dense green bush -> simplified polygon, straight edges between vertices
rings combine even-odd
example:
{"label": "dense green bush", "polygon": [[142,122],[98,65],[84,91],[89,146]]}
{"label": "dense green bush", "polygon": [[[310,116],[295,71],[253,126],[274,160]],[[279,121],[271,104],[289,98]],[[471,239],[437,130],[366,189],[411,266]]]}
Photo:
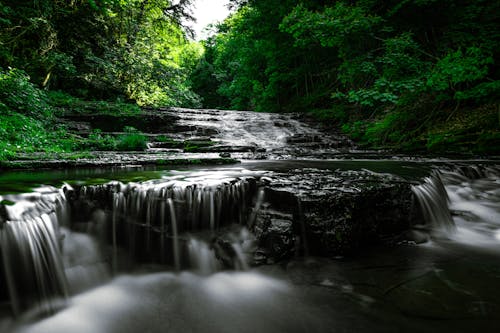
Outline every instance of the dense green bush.
{"label": "dense green bush", "polygon": [[15,69],[1,70],[0,73],[0,101],[11,111],[16,112],[38,119],[47,119],[51,118],[53,114],[53,110],[47,102],[47,98],[44,92],[36,87],[30,82],[30,78],[23,70]]}
{"label": "dense green bush", "polygon": [[124,130],[125,134],[118,136],[116,148],[123,151],[139,151],[143,150],[147,148],[147,143],[148,141],[146,136],[142,133],[136,129],[132,127],[125,127]]}
{"label": "dense green bush", "polygon": [[63,128],[48,130],[46,123],[18,113],[11,113],[10,115],[1,115],[0,130],[0,160],[9,159],[13,158],[20,153],[45,152],[52,152],[50,153],[69,151],[74,148],[74,142],[68,137],[67,133]]}

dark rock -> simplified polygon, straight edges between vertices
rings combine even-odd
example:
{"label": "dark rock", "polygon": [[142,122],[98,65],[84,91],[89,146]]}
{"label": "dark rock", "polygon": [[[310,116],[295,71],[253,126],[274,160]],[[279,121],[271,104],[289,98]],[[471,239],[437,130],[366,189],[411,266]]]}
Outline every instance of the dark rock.
{"label": "dark rock", "polygon": [[373,173],[366,171],[335,171],[311,169],[302,169],[274,175],[271,183],[265,186],[265,197],[267,209],[259,214],[254,230],[260,244],[265,250],[259,252],[277,260],[292,255],[296,238],[300,240],[302,251],[314,255],[331,256],[353,251],[379,242],[396,242],[402,233],[409,229],[417,217],[413,210],[413,197],[409,182],[391,175]]}
{"label": "dark rock", "polygon": [[178,117],[170,113],[150,111],[152,112],[145,111],[139,114],[127,115],[105,115],[101,114],[93,115],[65,115],[64,118],[67,122],[75,124],[78,123],[86,124],[86,128],[90,125],[91,129],[100,129],[105,132],[117,132],[122,131],[124,127],[129,126],[133,127],[143,132],[156,133],[175,132],[174,130],[178,131],[178,128],[174,128],[175,122],[178,118]]}
{"label": "dark rock", "polygon": [[215,129],[211,128],[196,128],[195,133],[196,135],[205,136],[215,136],[219,134],[219,131]]}
{"label": "dark rock", "polygon": [[217,146],[200,147],[195,151],[200,152],[255,152],[256,148],[255,146],[237,146],[219,145],[215,145]]}
{"label": "dark rock", "polygon": [[5,207],[4,204],[1,203],[2,201],[2,197],[0,196],[0,226],[8,220],[8,215]]}
{"label": "dark rock", "polygon": [[296,134],[291,136],[286,139],[287,143],[305,143],[318,142],[322,142],[322,140],[320,136],[316,135]]}
{"label": "dark rock", "polygon": [[0,161],[0,170],[15,170],[38,169],[53,169],[86,168],[98,168],[124,166],[137,166],[154,165],[159,166],[182,165],[213,165],[236,164],[240,161],[230,158],[190,158],[187,156],[172,157],[170,153],[150,154],[144,153],[144,154],[125,152],[116,153],[112,152],[106,152],[89,158],[85,158],[74,160],[24,160]]}
{"label": "dark rock", "polygon": [[257,263],[261,261],[268,263],[269,260],[276,261],[290,257],[294,255],[295,235],[293,228],[294,223],[292,214],[282,213],[278,211],[264,208],[259,211],[255,225],[253,229],[255,235],[258,241],[258,248],[254,256],[254,260]]}
{"label": "dark rock", "polygon": [[171,140],[173,141],[159,142],[152,142],[148,144],[149,148],[150,148],[159,149],[157,148],[164,149],[178,148],[182,148],[184,147],[184,143],[181,141],[177,141]]}
{"label": "dark rock", "polygon": [[428,242],[430,237],[429,232],[425,232],[417,230],[410,230],[404,233],[404,241],[407,242],[412,242],[416,244],[420,244]]}

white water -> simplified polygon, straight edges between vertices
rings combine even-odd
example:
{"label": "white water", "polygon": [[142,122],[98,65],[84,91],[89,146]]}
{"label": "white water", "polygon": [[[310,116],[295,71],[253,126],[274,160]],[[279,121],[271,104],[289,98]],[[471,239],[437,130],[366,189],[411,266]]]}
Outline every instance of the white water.
{"label": "white water", "polygon": [[[192,269],[202,275],[213,274],[223,267],[219,259],[224,258],[226,265],[243,270],[248,268],[247,253],[253,244],[249,232],[241,226],[238,232],[231,232],[225,245],[231,249],[229,253],[220,245],[186,235],[181,236],[180,231],[205,229],[209,230],[212,238],[223,223],[241,222],[245,219],[246,209],[253,196],[250,182],[263,173],[237,169],[226,169],[209,172],[180,173],[172,177],[148,182],[123,184],[116,182],[94,187],[82,187],[78,193],[80,200],[93,200],[105,205],[103,201],[111,195],[111,216],[108,221],[109,214],[100,209],[95,210],[88,221],[82,221],[76,226],[80,231],[84,225],[84,232],[73,232],[64,190],[75,191],[68,186],[58,189],[51,187],[42,187],[29,194],[9,195],[1,198],[14,203],[5,207],[8,219],[0,229],[2,261],[2,268],[5,273],[12,310],[17,316],[27,311],[34,314],[53,312],[61,306],[61,302],[69,293],[74,295],[107,281],[119,269],[119,252],[124,252],[118,238],[123,229],[129,228],[124,222],[146,228],[145,242],[136,243],[135,228],[129,235],[129,247],[145,247],[149,251],[162,251],[159,258],[172,257],[175,270],[181,271],[181,253],[188,251]],[[106,240],[107,223],[111,224],[111,238]],[[151,240],[158,231],[160,236],[159,245]],[[168,235],[171,246],[166,247]],[[228,221],[221,220],[225,216]]]}
{"label": "white water", "polygon": [[15,204],[5,206],[7,220],[0,229],[0,248],[2,256],[2,263],[13,313],[18,315],[28,308],[35,306],[41,308],[43,312],[51,312],[58,308],[59,299],[64,299],[68,293],[67,281],[64,271],[60,249],[60,221],[65,219],[65,214],[58,215],[65,207],[65,198],[62,191],[49,187],[42,187],[33,193],[18,195],[8,195],[4,197]]}
{"label": "white water", "polygon": [[449,198],[439,172],[434,171],[431,176],[425,178],[423,184],[412,187],[412,190],[418,202],[423,214],[424,220],[429,223],[434,233],[439,233],[448,234],[453,232],[455,228],[455,224],[448,208]]}
{"label": "white water", "polygon": [[103,286],[73,298],[70,306],[51,317],[32,325],[17,328],[17,332],[62,333],[70,332],[79,333],[174,332],[303,332],[307,327],[315,331],[314,326],[322,325],[320,320],[310,320],[312,307],[299,303],[290,286],[285,282],[255,273],[219,273],[206,277],[185,272],[181,274],[162,273],[137,276],[122,276]]}
{"label": "white water", "polygon": [[[105,219],[104,212],[96,211],[88,234],[59,228],[62,239],[62,259],[71,297],[68,305],[64,309],[56,298],[51,305],[53,309],[62,308],[55,315],[33,323],[19,321],[13,326],[0,326],[0,331],[41,332],[169,332],[330,332],[335,328],[346,331],[356,331],[357,324],[366,320],[365,313],[357,308],[355,313],[350,312],[345,299],[337,300],[329,297],[324,289],[313,295],[308,294],[309,289],[302,293],[284,279],[271,277],[257,272],[217,273],[222,267],[219,250],[210,237],[202,237],[183,235],[191,265],[191,272],[130,275],[118,276],[111,280],[109,262],[102,261],[107,250],[94,232]],[[242,203],[248,192],[240,190],[245,186],[226,186],[228,182],[235,185],[241,177],[241,169],[220,173],[185,173],[157,181],[128,185],[112,183],[116,190],[112,199],[113,216],[119,217],[140,210],[146,200],[164,199],[157,204],[158,211],[147,205],[142,223],[146,226],[156,226],[163,232],[179,214],[175,208],[187,184],[200,184],[211,188],[208,195],[201,191],[192,196],[185,196],[188,206],[203,212],[206,229],[217,228],[217,206],[225,202],[224,195],[216,195],[221,188],[235,199],[229,203]],[[438,209],[445,209],[449,205],[456,228],[447,232],[448,241],[496,250],[500,250],[500,180],[494,173],[481,173],[479,179],[470,178],[460,173],[442,172],[442,185],[434,179],[427,183],[436,185],[437,189],[424,188],[423,192],[439,198]],[[66,207],[57,189],[45,193],[53,197],[52,204],[37,200],[38,194],[32,196],[24,195],[18,204],[10,207],[13,216],[25,219],[33,217],[37,211],[63,217],[65,212],[57,207]],[[241,228],[226,237],[234,253],[234,267],[247,269],[246,254],[251,252],[253,240],[247,229]],[[336,267],[327,280],[323,277],[317,281],[323,288],[335,288],[338,284],[354,300],[357,288],[368,288],[362,284],[356,285],[360,277],[356,277],[352,285],[344,283],[339,276],[345,273]],[[25,314],[26,321],[35,318],[44,308],[45,304],[40,304]],[[115,257],[120,250],[117,239],[113,237],[110,244]],[[112,217],[112,231],[121,228],[119,220]],[[172,248],[163,243],[162,251],[173,252],[180,244]],[[264,196],[257,191],[256,210]],[[397,283],[407,272],[396,271]],[[305,267],[314,276],[318,266]],[[439,229],[438,217],[430,227]],[[23,215],[22,201],[30,213]],[[165,188],[171,188],[173,196],[166,195]],[[346,318],[343,323],[337,318],[343,314]],[[174,239],[181,238],[172,230]],[[155,222],[158,216],[163,223]],[[368,306],[363,301],[361,309]],[[438,189],[443,186],[447,193]],[[174,217],[168,216],[175,210]],[[367,299],[362,293],[360,299]],[[376,271],[368,271],[367,276]]]}
{"label": "white water", "polygon": [[447,194],[450,199],[450,208],[454,216],[454,221],[457,227],[456,233],[452,234],[452,239],[459,242],[469,244],[478,247],[486,247],[500,250],[500,173],[489,173],[488,177],[482,174],[483,177],[476,179],[471,179],[457,173],[444,173],[443,176],[446,187]]}
{"label": "white water", "polygon": [[[282,148],[286,146],[286,138],[296,134],[319,135],[319,131],[296,120],[287,115],[267,113],[259,113],[248,111],[203,110],[187,109],[183,109],[182,112],[174,112],[175,115],[181,117],[179,124],[199,128],[207,128],[219,132],[214,137],[214,139],[225,145],[238,146],[255,146],[270,149]],[[276,124],[282,124],[277,127]]]}
{"label": "white water", "polygon": [[435,236],[448,239],[458,243],[486,249],[500,250],[500,171],[491,167],[474,167],[463,167],[456,171],[435,171],[432,176],[425,178],[424,184],[412,187],[423,213],[424,217]]}

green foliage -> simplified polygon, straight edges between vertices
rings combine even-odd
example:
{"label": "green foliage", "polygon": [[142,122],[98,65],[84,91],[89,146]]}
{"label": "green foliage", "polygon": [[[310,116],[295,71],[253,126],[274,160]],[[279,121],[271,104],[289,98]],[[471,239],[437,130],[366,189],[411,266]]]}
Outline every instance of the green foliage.
{"label": "green foliage", "polygon": [[141,151],[147,148],[148,139],[143,133],[132,127],[125,127],[124,130],[125,133],[115,137],[108,134],[103,134],[100,129],[94,129],[89,135],[88,139],[80,141],[79,149],[87,150],[108,151]]}
{"label": "green foliage", "polygon": [[164,135],[160,135],[160,136],[155,137],[155,141],[160,142],[173,142],[175,141],[171,138]]}
{"label": "green foliage", "polygon": [[324,47],[337,47],[342,53],[347,51],[348,43],[353,42],[361,36],[368,32],[372,31],[383,21],[379,16],[368,13],[366,9],[360,6],[353,5],[343,1],[338,1],[331,7],[325,7],[324,11],[320,12],[308,10],[304,5],[300,4],[291,11],[283,20],[280,26],[280,29],[291,34],[295,40],[295,45],[307,45],[314,42],[318,42]]}
{"label": "green foliage", "polygon": [[376,146],[397,144],[405,140],[405,139],[410,133],[407,132],[409,123],[415,119],[415,115],[410,113],[402,112],[391,112],[384,116],[379,120],[371,123],[368,125],[363,139],[369,143]]}
{"label": "green foliage", "polygon": [[472,100],[476,101],[493,100],[499,96],[500,96],[500,80],[496,80],[491,82],[483,82],[469,89],[462,91],[457,91],[455,94],[455,98],[458,100]]}
{"label": "green foliage", "polygon": [[148,141],[146,136],[136,129],[132,127],[125,127],[124,130],[127,133],[119,136],[118,136],[117,140],[116,149],[124,151],[139,151],[143,150],[147,148],[147,143]]}
{"label": "green foliage", "polygon": [[116,150],[117,144],[117,140],[113,137],[109,135],[103,135],[101,129],[94,129],[89,135],[87,140],[82,141],[79,149],[89,150],[106,151],[111,151]]}
{"label": "green foliage", "polygon": [[361,140],[364,136],[367,124],[365,121],[357,121],[350,123],[348,122],[343,124],[341,128],[344,133],[349,135],[355,140]]}
{"label": "green foliage", "polygon": [[46,99],[44,92],[38,89],[29,81],[29,77],[24,71],[17,69],[10,69],[6,71],[0,71],[0,101],[8,108],[13,111],[39,119],[46,119],[52,117],[52,111]]}
{"label": "green foliage", "polygon": [[61,152],[71,149],[72,142],[64,138],[68,136],[64,129],[59,129],[48,131],[45,124],[39,120],[34,119],[18,113],[3,114],[0,124],[0,160],[13,159],[19,153],[30,153],[39,151],[48,152]]}
{"label": "green foliage", "polygon": [[312,109],[310,112],[314,117],[321,120],[325,122],[335,121],[337,123],[345,123],[348,119],[348,114],[346,109],[344,105],[340,104],[338,105],[334,105],[329,109]]}
{"label": "green foliage", "polygon": [[[413,0],[393,1],[233,0],[236,12],[216,27],[216,33],[201,44],[189,41],[187,31],[182,25],[183,19],[189,19],[190,0],[180,0],[175,6],[171,0],[3,1],[0,5],[0,115],[2,119],[1,158],[12,158],[16,153],[35,150],[49,151],[80,149],[143,149],[146,141],[142,134],[132,131],[117,139],[95,131],[86,139],[70,136],[62,130],[52,131],[54,115],[73,114],[100,114],[125,115],[139,112],[139,105],[229,108],[276,112],[300,111],[309,112],[324,120],[338,122],[345,132],[364,143],[374,146],[412,144],[424,141],[431,150],[445,142],[458,147],[451,136],[477,143],[477,137],[494,140],[498,127],[488,129],[488,135],[480,133],[474,124],[488,118],[472,110],[471,117],[459,131],[453,118],[464,108],[475,110],[498,103],[500,85],[498,65],[500,2],[492,0],[462,1]],[[21,136],[24,130],[30,138]]]}
{"label": "green foliage", "polygon": [[485,78],[489,73],[488,65],[493,64],[493,58],[491,54],[486,53],[478,47],[470,47],[463,51],[460,49],[456,51],[452,51],[447,54],[436,63],[427,80],[427,86],[431,89],[438,91],[449,90],[456,92],[454,97],[461,99],[475,95],[470,95],[459,92],[463,87],[467,87],[477,81]]}
{"label": "green foliage", "polygon": [[5,0],[0,5],[0,68],[19,68],[28,73],[35,85],[54,90],[61,90],[88,100],[100,99],[114,100],[118,97],[135,100],[141,105],[199,106],[199,97],[190,90],[189,74],[193,69],[193,64],[201,56],[200,47],[188,41],[182,22],[190,18],[189,10],[192,0],[183,0],[174,6],[170,0],[120,0],[58,1],[42,0],[33,2]]}
{"label": "green foliage", "polygon": [[[431,132],[437,123],[450,130],[450,118],[462,107],[476,109],[487,103],[497,103],[500,89],[497,58],[500,45],[499,15],[500,2],[491,0],[465,1],[459,0],[359,1],[265,0],[234,1],[238,10],[217,28],[217,33],[204,42],[205,54],[191,78],[195,91],[201,95],[206,106],[215,107],[220,106],[261,111],[296,111],[309,112],[322,120],[339,122],[344,132],[366,145],[414,148],[421,147],[431,149],[447,135],[444,130],[434,136]],[[468,135],[479,136],[468,121],[470,133],[457,135],[462,140],[471,140]],[[483,117],[471,110],[476,120]]]}
{"label": "green foliage", "polygon": [[119,98],[114,101],[87,101],[73,96],[61,91],[49,91],[47,94],[48,100],[52,106],[59,110],[63,114],[75,114],[90,115],[95,114],[124,115],[122,116],[132,115],[140,113],[140,108],[137,104],[125,102]]}

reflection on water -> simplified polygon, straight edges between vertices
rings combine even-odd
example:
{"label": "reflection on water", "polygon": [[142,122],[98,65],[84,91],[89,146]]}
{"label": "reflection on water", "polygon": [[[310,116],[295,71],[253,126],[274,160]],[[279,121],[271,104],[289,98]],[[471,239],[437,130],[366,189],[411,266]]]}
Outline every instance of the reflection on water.
{"label": "reflection on water", "polygon": [[[0,172],[0,194],[25,193],[43,185],[60,186],[65,183],[82,185],[102,184],[113,180],[125,182],[135,182],[146,181],[179,174],[179,167],[134,166],[132,167],[84,168],[59,170],[23,171],[14,171]],[[292,169],[305,167],[309,168],[353,170],[360,170],[364,168],[377,172],[388,172],[411,178],[422,177],[428,172],[430,165],[420,162],[408,162],[393,160],[333,160],[251,161],[243,161],[242,165],[245,169],[256,170],[284,171]],[[205,166],[185,166],[180,171],[188,174],[194,171],[231,170],[243,169],[240,167],[234,167],[222,168],[218,166],[209,167]]]}

